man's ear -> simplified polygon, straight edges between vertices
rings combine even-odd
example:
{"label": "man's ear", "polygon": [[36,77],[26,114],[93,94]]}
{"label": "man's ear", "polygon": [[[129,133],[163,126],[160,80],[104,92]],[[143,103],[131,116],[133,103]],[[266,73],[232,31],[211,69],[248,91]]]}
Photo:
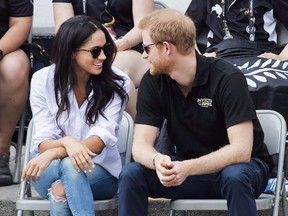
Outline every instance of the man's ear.
{"label": "man's ear", "polygon": [[164,47],[165,45],[165,51],[166,55],[170,54],[171,46],[172,45],[168,42],[164,41],[163,44]]}

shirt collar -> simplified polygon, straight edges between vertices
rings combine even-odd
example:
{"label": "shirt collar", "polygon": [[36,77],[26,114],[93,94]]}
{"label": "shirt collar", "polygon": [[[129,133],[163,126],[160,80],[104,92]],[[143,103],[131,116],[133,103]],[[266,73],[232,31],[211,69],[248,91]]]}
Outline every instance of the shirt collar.
{"label": "shirt collar", "polygon": [[196,64],[197,62],[195,78],[193,82],[193,87],[195,87],[203,85],[206,83],[207,83],[208,79],[210,73],[209,62],[208,58],[204,57],[205,56],[199,55],[196,51]]}
{"label": "shirt collar", "polygon": [[[196,51],[196,71],[195,78],[193,82],[193,87],[195,87],[203,85],[207,83],[209,77],[210,71],[210,64],[208,58],[201,55],[199,55]],[[166,75],[162,75],[163,78],[167,80],[172,86],[177,86],[177,82],[170,77]]]}

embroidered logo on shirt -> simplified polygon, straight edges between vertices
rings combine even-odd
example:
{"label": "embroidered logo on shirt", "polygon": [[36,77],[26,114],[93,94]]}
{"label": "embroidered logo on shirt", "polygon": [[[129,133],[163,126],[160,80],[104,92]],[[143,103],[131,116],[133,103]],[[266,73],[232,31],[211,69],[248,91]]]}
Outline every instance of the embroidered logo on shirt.
{"label": "embroidered logo on shirt", "polygon": [[207,107],[212,107],[212,99],[206,98],[199,98],[198,97],[197,102],[200,107],[209,108]]}

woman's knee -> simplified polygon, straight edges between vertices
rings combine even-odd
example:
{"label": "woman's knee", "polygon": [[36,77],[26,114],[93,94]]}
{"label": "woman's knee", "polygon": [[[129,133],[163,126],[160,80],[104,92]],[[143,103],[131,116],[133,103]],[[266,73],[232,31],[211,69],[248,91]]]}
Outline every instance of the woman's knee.
{"label": "woman's knee", "polygon": [[79,175],[84,175],[84,172],[81,171],[79,172],[76,170],[70,158],[68,157],[64,157],[66,158],[61,159],[60,164],[60,172],[62,173],[61,175],[65,176],[69,179],[74,182],[80,180],[79,177]]}
{"label": "woman's knee", "polygon": [[75,170],[76,173],[78,173],[73,164],[70,158],[68,157],[66,157],[62,159],[61,160],[60,164],[61,168],[62,171],[67,170],[70,172],[70,170],[73,174]]}
{"label": "woman's knee", "polygon": [[50,190],[51,196],[52,197],[56,200],[66,200],[66,195],[63,183],[59,181],[58,181],[56,182],[52,185],[52,186]]}

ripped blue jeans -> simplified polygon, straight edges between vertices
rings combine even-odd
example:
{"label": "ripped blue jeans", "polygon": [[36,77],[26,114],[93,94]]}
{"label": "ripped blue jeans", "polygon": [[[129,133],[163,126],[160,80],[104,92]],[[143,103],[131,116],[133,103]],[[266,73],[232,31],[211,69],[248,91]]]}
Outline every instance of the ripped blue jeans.
{"label": "ripped blue jeans", "polygon": [[[31,180],[32,185],[43,198],[49,199],[50,203],[50,215],[55,216],[59,215],[64,216],[90,216],[95,215],[94,206],[94,200],[105,199],[112,198],[116,194],[118,186],[118,179],[113,176],[101,166],[95,163],[95,168],[90,169],[93,172],[84,173],[83,171],[77,172],[74,167],[69,157],[67,157],[60,160],[53,160],[51,163],[42,174],[40,180],[35,182],[36,181]],[[63,184],[66,195],[66,199],[56,199],[51,192],[51,186],[57,182],[62,182]]]}

